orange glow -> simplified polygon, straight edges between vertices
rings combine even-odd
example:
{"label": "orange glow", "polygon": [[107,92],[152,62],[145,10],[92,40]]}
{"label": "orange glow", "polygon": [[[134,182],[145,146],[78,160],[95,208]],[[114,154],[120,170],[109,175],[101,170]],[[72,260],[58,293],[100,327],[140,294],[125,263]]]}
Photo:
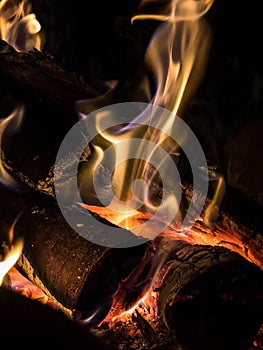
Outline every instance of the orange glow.
{"label": "orange glow", "polygon": [[41,31],[41,26],[34,13],[31,13],[32,9],[31,3],[27,0],[19,1],[21,0],[0,0],[0,38],[5,41],[14,48],[17,52],[26,52],[31,50],[34,48],[40,50],[42,49],[44,41],[43,34]]}
{"label": "orange glow", "polygon": [[46,304],[51,307],[58,310],[58,306],[55,301],[50,298],[38,287],[26,278],[14,267],[13,267],[9,270],[8,275],[10,280],[10,284],[13,291],[26,297],[30,299],[36,300],[42,304]]}

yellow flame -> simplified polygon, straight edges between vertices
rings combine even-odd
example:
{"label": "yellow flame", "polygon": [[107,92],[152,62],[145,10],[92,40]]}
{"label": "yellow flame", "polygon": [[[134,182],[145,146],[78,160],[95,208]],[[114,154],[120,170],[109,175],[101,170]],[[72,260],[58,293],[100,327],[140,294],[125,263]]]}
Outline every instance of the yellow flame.
{"label": "yellow flame", "polygon": [[205,225],[212,228],[215,224],[219,214],[219,209],[225,194],[225,188],[226,186],[224,176],[220,174],[218,174],[214,180],[215,182],[216,180],[216,188],[215,190],[212,198],[204,213],[204,216],[203,221]]}
{"label": "yellow flame", "polygon": [[[153,19],[165,22],[156,32],[146,52],[146,61],[156,76],[157,84],[157,90],[154,99],[154,104],[164,106],[176,115],[187,97],[186,90],[187,84],[192,95],[200,80],[206,64],[211,35],[207,22],[203,20],[203,17],[213,4],[213,0],[175,0],[168,3],[163,10],[163,14],[138,14],[133,17],[131,21],[140,20]],[[172,117],[167,123],[165,130],[170,131],[173,122]],[[146,0],[141,3],[140,9],[147,3],[151,2],[158,3],[161,7],[161,1],[148,1]]]}
{"label": "yellow flame", "polygon": [[[178,208],[177,196],[173,190],[162,203],[163,207],[160,212],[160,205],[153,205],[149,199],[149,193],[144,190],[150,187],[141,185],[144,181],[149,185],[158,174],[166,159],[160,158],[157,167],[149,173],[149,165],[154,156],[156,156],[158,148],[164,148],[167,155],[178,152],[178,145],[170,137],[176,116],[178,112],[182,113],[183,109],[186,105],[190,95],[194,92],[199,83],[207,61],[208,50],[211,37],[209,27],[203,17],[210,8],[213,2],[212,0],[172,0],[164,7],[160,0],[150,1],[144,0],[141,5],[138,13],[132,19],[132,23],[136,20],[145,20],[150,19],[162,21],[152,38],[146,52],[145,60],[156,78],[156,90],[152,100],[152,105],[163,107],[171,113],[163,118],[158,118],[160,124],[152,128],[148,126],[155,116],[154,108],[138,116],[139,120],[136,125],[136,118],[129,126],[109,129],[104,128],[104,120],[112,116],[107,112],[97,112],[96,117],[96,127],[100,137],[93,141],[94,151],[94,156],[100,163],[103,159],[103,154],[108,145],[114,145],[114,154],[112,158],[115,165],[111,184],[115,197],[107,209],[118,211],[122,218],[127,212],[124,206],[119,206],[118,200],[137,211],[142,204],[147,206],[147,211],[153,214],[157,212],[169,216],[169,208]],[[149,4],[154,4],[157,9],[163,9],[157,14],[142,14],[140,10]],[[180,223],[182,215],[178,209],[174,222]],[[99,165],[97,161],[92,170],[94,174],[99,170]],[[152,148],[144,145],[146,140],[156,145]],[[80,184],[86,183],[85,176],[80,180]],[[131,189],[136,181],[137,192]],[[135,146],[137,151],[136,156],[131,156],[134,152]],[[147,126],[143,126],[143,122],[147,122]],[[136,139],[136,144],[131,143]]]}
{"label": "yellow flame", "polygon": [[[3,141],[6,132],[9,128],[12,129],[11,132],[15,132],[18,130],[22,123],[24,114],[24,107],[17,107],[14,112],[13,112],[7,117],[3,119],[0,119],[0,152],[2,151]],[[2,158],[3,154],[0,158],[0,182],[4,184],[6,186],[14,187],[16,183],[16,182],[12,176],[7,172],[3,164]]]}
{"label": "yellow flame", "polygon": [[31,3],[27,0],[0,0],[0,38],[5,41],[14,48],[17,52],[28,52],[34,48],[40,50],[42,49],[44,41],[43,33],[41,30],[41,26],[34,13],[31,13],[32,9]]}
{"label": "yellow flame", "polygon": [[5,257],[3,261],[0,262],[0,284],[1,286],[4,277],[15,264],[19,258],[23,249],[23,241],[24,240],[20,239],[13,244],[8,252]]}

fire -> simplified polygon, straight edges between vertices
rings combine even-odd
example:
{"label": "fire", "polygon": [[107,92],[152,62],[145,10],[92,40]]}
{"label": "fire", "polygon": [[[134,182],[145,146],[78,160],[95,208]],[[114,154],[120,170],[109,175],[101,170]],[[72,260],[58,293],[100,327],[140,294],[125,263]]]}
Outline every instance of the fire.
{"label": "fire", "polygon": [[6,255],[3,261],[0,262],[0,284],[1,286],[4,277],[15,264],[19,258],[23,248],[23,244],[22,240],[17,241],[19,242],[14,243],[14,244],[10,249]]}
{"label": "fire", "polygon": [[[89,179],[89,174],[79,174],[79,184],[80,192],[91,193],[96,192],[107,209],[112,212],[116,222],[125,218],[129,228],[131,219],[137,216],[139,208],[144,207],[143,211],[152,215],[157,222],[157,226],[162,222],[168,223],[172,221],[178,228],[182,225],[183,215],[180,201],[181,185],[180,179],[169,173],[169,157],[179,153],[179,145],[184,144],[186,135],[182,134],[176,142],[168,135],[172,134],[178,112],[182,113],[183,109],[201,78],[205,67],[210,40],[209,28],[203,18],[204,14],[208,11],[212,4],[212,0],[194,1],[182,1],[174,0],[159,14],[142,14],[141,9],[146,5],[143,1],[138,13],[132,18],[132,22],[141,20],[154,19],[162,22],[154,34],[146,52],[145,60],[146,64],[152,71],[156,79],[156,91],[151,101],[151,105],[135,117],[130,123],[106,129],[107,121],[116,117],[109,112],[97,112],[95,126],[98,136],[92,142],[94,150],[93,157],[93,164],[89,163],[89,173],[98,174],[101,165],[113,170],[111,183],[97,189],[93,187],[96,180]],[[162,201],[155,204],[151,194],[151,185],[163,171],[167,171],[166,177],[169,189],[162,193]],[[87,101],[79,101],[78,106],[81,118],[86,118],[85,111]],[[163,106],[169,113],[159,113],[153,106]],[[106,150],[109,145],[113,145],[114,151],[106,157]],[[137,230],[149,237],[149,234],[145,232],[145,228],[141,225]],[[120,220],[116,219],[115,213],[119,213]],[[158,6],[162,8],[161,1]],[[128,212],[132,213],[129,218]]]}
{"label": "fire", "polygon": [[[160,183],[157,175],[162,174],[163,168],[167,169],[167,156],[176,155],[179,151],[179,145],[184,143],[186,136],[182,134],[178,143],[169,137],[172,133],[178,113],[182,114],[190,96],[198,85],[202,76],[206,62],[211,37],[208,26],[203,18],[214,2],[210,0],[197,1],[171,0],[165,8],[159,1],[160,14],[147,14],[141,13],[149,1],[142,2],[136,15],[132,18],[132,22],[142,20],[156,20],[161,22],[153,36],[146,52],[145,63],[151,69],[156,81],[156,90],[150,106],[136,115],[132,121],[107,128],[107,120],[116,117],[108,110],[97,113],[93,127],[97,130],[97,136],[91,142],[93,146],[93,155],[88,172],[80,172],[78,183],[80,192],[97,194],[103,206],[92,203],[78,203],[83,207],[101,216],[114,224],[130,230],[136,235],[153,240],[154,252],[149,256],[145,256],[142,262],[119,287],[114,295],[111,309],[103,321],[111,324],[130,317],[136,311],[141,310],[145,316],[149,315],[152,317],[155,311],[157,294],[153,292],[155,283],[160,277],[162,267],[173,249],[177,240],[182,240],[188,243],[199,243],[186,227],[182,229],[183,213],[180,203],[181,179],[173,181],[174,175],[167,172],[169,189],[161,194],[162,200],[156,203],[152,198],[151,189],[152,183]],[[102,169],[114,169],[110,182],[106,184],[99,180],[96,186],[96,177]],[[219,182],[214,201],[208,209],[206,217],[208,222],[213,212],[213,207],[219,201],[223,180]],[[79,101],[78,106],[81,118],[85,118],[86,101]],[[154,106],[161,106],[171,112],[158,114]],[[114,151],[106,156],[108,146],[113,146]],[[166,156],[159,152],[160,147],[165,150]],[[146,82],[146,89],[150,85]],[[148,220],[148,225],[143,224]]]}
{"label": "fire", "polygon": [[22,241],[17,241],[10,249],[6,255],[3,261],[0,262],[0,286],[2,283],[3,279],[10,269],[14,266],[18,259],[21,253],[23,248],[23,244]]}
{"label": "fire", "polygon": [[18,131],[22,123],[24,114],[24,107],[17,107],[14,112],[11,113],[8,117],[1,119],[0,120],[0,155],[1,153],[0,162],[0,183],[1,183],[6,186],[14,188],[16,184],[16,181],[7,171],[3,165],[2,158],[3,158],[2,151],[2,147],[5,140],[5,135],[6,137],[9,132],[14,133]]}
{"label": "fire", "polygon": [[3,279],[5,276],[12,268],[15,265],[21,254],[23,249],[23,239],[14,239],[14,227],[19,217],[18,215],[16,219],[13,223],[9,231],[8,238],[9,244],[6,248],[6,254],[5,254],[3,259],[0,263],[0,286],[2,283]]}
{"label": "fire", "polygon": [[38,287],[30,281],[17,270],[15,266],[22,253],[24,245],[24,240],[21,238],[14,238],[14,230],[17,222],[22,212],[16,218],[10,228],[8,234],[7,241],[4,245],[4,252],[2,261],[0,261],[0,287],[3,283],[4,278],[7,274],[9,279],[8,284],[8,288],[11,288],[14,292],[22,295],[28,298],[36,300],[53,308],[58,310],[58,305],[49,297]]}
{"label": "fire", "polygon": [[5,41],[14,48],[17,52],[26,52],[32,50],[33,48],[41,50],[43,46],[44,40],[43,32],[41,30],[41,26],[34,13],[31,12],[32,8],[31,3],[27,0],[0,0],[0,38]]}
{"label": "fire", "polygon": [[[121,282],[113,298],[112,308],[104,320],[109,323],[124,319],[138,310],[142,310],[144,315],[151,314],[155,308],[158,295],[154,291],[154,286],[163,276],[161,270],[179,240],[191,244],[206,244],[214,246],[224,245],[221,232],[216,239],[211,228],[218,214],[218,208],[224,195],[225,185],[223,175],[213,174],[211,178],[217,184],[214,194],[202,216],[197,216],[192,219],[198,222],[196,227],[183,226],[183,210],[180,203],[181,198],[178,194],[182,189],[180,178],[170,184],[167,193],[162,192],[162,200],[157,203],[153,201],[150,190],[153,183],[161,186],[158,176],[165,164],[166,158],[157,152],[161,147],[170,157],[180,153],[180,145],[184,144],[186,135],[180,135],[179,142],[174,142],[170,137],[178,115],[182,115],[191,95],[195,92],[203,75],[207,60],[211,39],[210,29],[204,17],[213,4],[213,0],[173,0],[165,2],[165,6],[159,1],[154,1],[155,8],[162,9],[157,13],[146,13],[147,8],[153,1],[143,0],[136,14],[131,21],[156,20],[161,23],[154,34],[147,49],[145,59],[146,64],[151,70],[156,80],[156,90],[149,107],[142,111],[130,122],[107,128],[107,120],[116,117],[106,110],[96,113],[95,126],[98,136],[91,141],[93,148],[92,160],[89,164],[89,171],[94,177],[91,181],[87,172],[79,173],[79,186],[80,192],[97,194],[101,203],[78,203],[83,207],[97,214],[116,225],[128,229],[136,235],[153,240],[154,251],[151,256],[146,256],[141,263],[126,280]],[[101,185],[96,187],[96,179],[102,168],[105,173],[109,169],[114,169],[110,183],[97,182]],[[90,101],[79,101],[78,106],[81,118],[89,118],[85,113]],[[242,246],[229,234],[229,242],[233,243],[232,249],[244,256]],[[158,115],[154,106],[161,106],[171,112],[167,114]],[[114,154],[109,154],[110,161],[106,160],[106,152],[109,145],[114,147]],[[129,293],[133,295],[132,301],[127,302]],[[152,224],[145,227],[144,222],[151,220]],[[208,231],[204,235],[202,227],[203,223]],[[175,177],[167,172],[167,177]],[[147,90],[150,83],[145,83]],[[156,236],[155,231],[161,232]],[[143,282],[138,285],[138,280]]]}

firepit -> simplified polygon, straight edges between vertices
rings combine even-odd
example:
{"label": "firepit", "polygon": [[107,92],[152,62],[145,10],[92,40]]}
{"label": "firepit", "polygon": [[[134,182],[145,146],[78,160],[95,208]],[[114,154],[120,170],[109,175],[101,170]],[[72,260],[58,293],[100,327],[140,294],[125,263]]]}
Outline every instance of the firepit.
{"label": "firepit", "polygon": [[[83,4],[60,3],[56,0],[40,1],[0,0],[0,109],[1,113],[0,128],[0,236],[2,244],[0,254],[0,305],[3,315],[1,328],[3,335],[16,333],[18,345],[28,337],[28,330],[37,341],[47,333],[47,346],[53,339],[64,345],[98,347],[108,349],[181,349],[186,350],[223,349],[255,350],[263,347],[263,281],[262,166],[260,159],[262,146],[261,133],[263,129],[261,110],[261,55],[257,50],[257,20],[245,32],[242,24],[248,13],[241,7],[239,16],[233,5],[206,0],[137,1],[127,5],[120,2],[92,4],[84,11]],[[249,42],[243,42],[246,33]]]}

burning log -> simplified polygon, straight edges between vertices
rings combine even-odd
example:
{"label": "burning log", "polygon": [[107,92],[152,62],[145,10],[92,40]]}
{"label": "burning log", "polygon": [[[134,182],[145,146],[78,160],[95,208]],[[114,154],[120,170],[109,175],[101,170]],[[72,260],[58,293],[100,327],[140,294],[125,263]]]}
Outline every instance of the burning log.
{"label": "burning log", "polygon": [[[66,123],[50,130],[48,143],[37,138],[41,135],[33,117],[39,111],[39,102],[36,109],[30,107],[20,137],[11,146],[6,138],[4,146],[3,164],[5,169],[16,175],[20,180],[38,191],[48,193],[51,198],[51,206],[39,206],[39,201],[36,201],[37,210],[30,205],[17,221],[16,230],[24,235],[28,227],[28,222],[33,222],[30,232],[36,232],[33,238],[29,233],[20,265],[27,275],[38,284],[44,280],[53,294],[70,310],[77,308],[81,309],[81,321],[97,323],[106,316],[105,320],[110,322],[140,305],[144,297],[155,291],[155,284],[161,279],[163,284],[159,289],[158,304],[163,322],[168,325],[168,318],[174,316],[168,303],[174,301],[180,290],[173,278],[180,279],[184,288],[195,275],[193,265],[198,267],[202,274],[207,273],[207,267],[225,258],[222,247],[235,252],[261,269],[263,265],[262,254],[262,226],[258,227],[252,217],[247,222],[245,218],[233,215],[235,204],[240,208],[238,200],[230,207],[226,197],[220,207],[215,198],[205,198],[204,213],[193,215],[193,226],[183,231],[176,221],[172,221],[164,232],[150,243],[140,263],[132,269],[129,263],[129,273],[117,272],[116,282],[123,278],[120,284],[112,282],[100,296],[96,295],[103,285],[97,283],[94,289],[87,288],[96,280],[100,280],[101,271],[113,261],[123,262],[124,256],[111,260],[111,252],[102,247],[95,251],[95,263],[85,256],[95,246],[89,242],[84,244],[84,252],[77,263],[68,263],[67,258],[72,247],[61,248],[56,244],[65,238],[59,235],[61,230],[66,235],[66,239],[78,253],[80,248],[76,241],[76,233],[69,228],[65,228],[64,220],[52,199],[55,199],[53,172],[54,157],[64,135],[77,119],[72,102],[87,97],[80,94],[73,98],[66,110],[55,100],[61,96],[50,97],[49,91],[43,91],[43,96],[47,94],[49,103],[44,110],[46,114],[53,108],[51,120],[57,113],[68,116],[68,110],[72,112]],[[201,35],[208,32],[205,23],[199,20],[210,8],[212,1],[205,1],[199,6],[189,6],[189,13],[183,2],[174,3],[156,18],[162,21],[168,18],[168,25],[157,31],[147,51],[148,60],[156,70],[154,74],[157,81],[157,92],[153,99],[155,105],[164,105],[175,114],[184,108],[189,93],[199,80],[201,61],[205,61],[205,52],[210,43]],[[129,224],[129,219],[139,222],[148,220],[151,216],[150,203],[146,201],[133,218],[120,220],[118,212],[111,211],[108,207],[90,205],[89,200],[95,194],[86,190],[86,202],[81,206],[113,224],[128,228],[134,233],[133,226]],[[201,192],[194,192],[184,176],[182,184],[183,206],[193,200],[198,205],[205,195]],[[93,177],[94,169],[91,164],[96,163],[95,144],[94,149],[87,147],[85,153],[86,158],[80,168],[80,176],[87,171],[89,178]],[[133,321],[138,324],[145,337],[154,338],[154,329],[136,312],[133,316]],[[151,184],[152,195],[157,202],[162,196],[162,188],[154,175]],[[54,251],[57,259],[67,270],[61,274],[63,281],[57,275],[61,270],[46,262]],[[84,267],[89,266],[83,278],[78,273],[68,279],[68,269],[81,266],[84,258]],[[118,170],[116,177],[122,184],[135,179],[129,176],[129,170],[133,166],[127,166],[119,179]],[[34,261],[35,265],[40,272],[40,282],[35,277],[27,263]],[[134,162],[139,179],[143,178],[144,172],[139,170],[146,167],[139,162]],[[41,146],[32,155],[32,143],[31,136],[32,130],[36,130],[34,144]],[[155,18],[155,14],[146,15],[139,13],[132,20]],[[169,65],[160,71],[155,63],[168,61]],[[151,141],[163,140],[162,135],[154,132]],[[9,71],[5,78],[12,81],[17,80],[17,76],[13,79],[13,71]],[[118,145],[120,139],[114,133],[109,137]],[[172,207],[177,202],[176,191],[172,191],[174,201],[168,203]],[[169,126],[174,120],[170,120],[161,131],[170,132]],[[19,146],[23,151],[19,158],[13,150]],[[68,281],[70,286],[65,293],[60,290],[64,288],[64,281]],[[136,133],[127,133],[128,137],[141,136],[141,129]],[[20,92],[20,86],[17,93],[23,103],[27,100]],[[103,95],[98,104],[107,104],[107,100]],[[89,112],[99,105],[87,104]],[[59,292],[52,284],[54,280],[59,282]],[[231,188],[227,187],[226,192],[232,201]],[[102,166],[102,175],[111,172]],[[63,163],[62,168],[70,168],[71,164]],[[171,263],[171,268],[165,271],[166,263]],[[39,258],[43,244],[45,254]],[[79,276],[81,287],[75,282]],[[168,155],[176,153],[174,147]],[[151,156],[144,163],[150,163]],[[24,60],[28,59],[29,55],[24,55]],[[250,200],[245,200],[245,204],[250,204]],[[159,226],[157,221],[153,231]],[[205,245],[217,248],[204,248]],[[11,83],[7,88],[12,91]],[[157,141],[156,147],[162,144]],[[178,248],[178,240],[182,246]],[[8,217],[4,210],[3,216]],[[190,250],[189,245],[195,246]],[[111,269],[108,275],[112,276]]]}
{"label": "burning log", "polygon": [[238,348],[247,349],[252,345],[254,337],[262,325],[262,293],[263,289],[262,278],[262,272],[252,264],[247,262],[236,254],[230,252],[225,249],[199,246],[194,247],[186,246],[178,249],[173,258],[167,262],[166,274],[163,280],[159,282],[158,295],[158,309],[161,319],[169,329],[174,329],[180,344],[184,347],[210,349],[212,343],[217,339],[214,349],[229,349]]}
{"label": "burning log", "polygon": [[[110,298],[117,286],[119,280],[137,264],[143,249],[111,249],[96,245],[80,236],[68,225],[56,204],[49,199],[34,193],[23,193],[1,190],[1,205],[0,209],[2,232],[7,232],[19,213],[20,215],[15,226],[15,237],[21,237],[25,240],[22,254],[17,264],[22,273],[43,290],[70,318],[74,317],[74,313],[77,305],[88,313],[95,311],[88,309],[94,307],[95,301],[99,307],[95,316],[99,319],[106,313],[111,304]],[[100,301],[106,299],[107,303],[100,305]],[[86,230],[92,230],[91,226]],[[5,236],[5,242],[9,241]]]}

